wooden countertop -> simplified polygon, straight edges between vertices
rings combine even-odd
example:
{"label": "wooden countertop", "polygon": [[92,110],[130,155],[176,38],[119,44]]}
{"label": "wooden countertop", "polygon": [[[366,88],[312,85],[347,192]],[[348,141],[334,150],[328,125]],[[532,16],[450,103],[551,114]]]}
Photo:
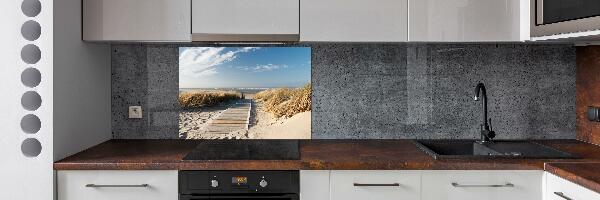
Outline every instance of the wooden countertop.
{"label": "wooden countertop", "polygon": [[545,170],[560,177],[582,186],[587,188],[593,191],[600,193],[600,173],[598,173],[598,169],[600,169],[600,162],[588,163],[577,163],[572,162],[568,163],[547,163],[545,166]]}
{"label": "wooden countertop", "polygon": [[539,170],[543,169],[594,191],[600,192],[600,174],[596,172],[600,165],[600,146],[595,145],[575,140],[542,140],[538,142],[573,154],[581,159],[474,159],[435,160],[414,145],[411,140],[303,140],[299,142],[300,148],[300,160],[273,160],[269,161],[249,160],[236,160],[183,161],[182,158],[198,144],[198,140],[110,140],[103,143],[54,163],[54,170]]}
{"label": "wooden countertop", "polygon": [[191,140],[111,140],[54,163],[54,170],[398,170],[403,169],[426,170],[544,170],[544,163],[553,162],[600,162],[600,147],[576,140],[545,140],[537,142],[571,153],[583,159],[554,159],[550,160],[530,159],[466,159],[436,160],[419,149],[409,140],[300,140],[300,160],[272,160],[268,161],[250,160],[219,160],[197,161],[183,161],[182,158],[196,146],[199,141]]}

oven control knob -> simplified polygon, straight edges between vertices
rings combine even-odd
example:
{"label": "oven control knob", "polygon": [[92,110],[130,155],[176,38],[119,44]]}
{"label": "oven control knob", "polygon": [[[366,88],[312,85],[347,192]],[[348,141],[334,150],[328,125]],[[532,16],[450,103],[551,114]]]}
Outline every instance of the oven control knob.
{"label": "oven control knob", "polygon": [[219,186],[219,182],[216,180],[211,180],[211,187],[215,188]]}
{"label": "oven control knob", "polygon": [[265,179],[262,179],[259,183],[260,186],[264,188],[265,187],[267,187],[268,183]]}

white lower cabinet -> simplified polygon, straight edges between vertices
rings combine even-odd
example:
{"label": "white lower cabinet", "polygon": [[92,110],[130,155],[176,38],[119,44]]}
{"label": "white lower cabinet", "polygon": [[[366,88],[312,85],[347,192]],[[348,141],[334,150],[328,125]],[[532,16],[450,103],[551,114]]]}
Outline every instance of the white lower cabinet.
{"label": "white lower cabinet", "polygon": [[335,171],[331,171],[330,196],[330,200],[416,200],[420,200],[420,179],[421,175],[419,171],[400,171],[396,170],[390,171],[373,171],[364,170],[343,171],[333,170]]}
{"label": "white lower cabinet", "polygon": [[84,170],[75,170],[71,171],[57,171],[57,190],[58,200],[178,200],[178,172],[173,170],[165,171],[144,170],[142,171],[126,171],[116,170],[112,171]]}
{"label": "white lower cabinet", "polygon": [[519,200],[542,200],[542,187],[543,171],[495,170],[487,171],[489,170],[445,170],[437,171],[427,170],[422,172],[422,200]]}
{"label": "white lower cabinet", "polygon": [[329,200],[330,190],[330,170],[301,170],[300,173],[300,200]]}
{"label": "white lower cabinet", "polygon": [[600,200],[600,194],[583,187],[564,179],[550,173],[546,173],[546,188],[544,194],[544,200]]}
{"label": "white lower cabinet", "polygon": [[[301,170],[300,175],[300,200],[508,200],[600,200],[600,194],[549,173],[533,170]],[[133,171],[111,170],[66,170],[57,172],[57,200],[178,200],[178,172],[174,170],[145,170]]]}

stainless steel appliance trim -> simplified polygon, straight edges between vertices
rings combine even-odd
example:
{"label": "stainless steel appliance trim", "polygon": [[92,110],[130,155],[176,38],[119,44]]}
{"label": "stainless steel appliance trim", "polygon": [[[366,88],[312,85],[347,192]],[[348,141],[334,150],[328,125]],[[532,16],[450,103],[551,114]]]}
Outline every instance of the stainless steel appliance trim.
{"label": "stainless steel appliance trim", "polygon": [[510,183],[502,184],[498,184],[480,185],[475,185],[461,184],[454,182],[450,184],[454,187],[463,187],[467,188],[474,187],[514,187],[514,184]]}
{"label": "stainless steel appliance trim", "polygon": [[220,42],[298,42],[300,38],[298,34],[223,34],[201,33],[192,33],[192,41]]}
{"label": "stainless steel appliance trim", "polygon": [[574,200],[572,198],[568,197],[565,195],[563,194],[565,193],[559,192],[554,192],[554,194],[566,200]]}
{"label": "stainless steel appliance trim", "polygon": [[149,184],[130,185],[110,185],[92,184],[86,184],[85,187],[99,188],[108,187],[116,188],[131,187],[149,187]]}
{"label": "stainless steel appliance trim", "polygon": [[358,183],[354,183],[352,184],[356,187],[389,187],[400,186],[400,184],[399,183],[383,184],[368,184]]}
{"label": "stainless steel appliance trim", "polygon": [[535,25],[542,25],[544,21],[543,20],[543,4],[544,0],[535,0],[536,4],[536,11],[534,16],[536,16],[536,21]]}
{"label": "stainless steel appliance trim", "polygon": [[[555,35],[582,32],[597,30],[600,30],[600,16],[579,19],[567,21],[548,24],[544,24],[538,23],[539,18],[543,23],[543,11],[541,12],[541,16],[538,16],[538,5],[536,5],[536,2],[541,2],[544,0],[535,0],[531,1],[530,12],[531,10],[530,18],[531,26],[530,33],[531,37],[538,37]],[[543,6],[543,3],[540,5]]]}

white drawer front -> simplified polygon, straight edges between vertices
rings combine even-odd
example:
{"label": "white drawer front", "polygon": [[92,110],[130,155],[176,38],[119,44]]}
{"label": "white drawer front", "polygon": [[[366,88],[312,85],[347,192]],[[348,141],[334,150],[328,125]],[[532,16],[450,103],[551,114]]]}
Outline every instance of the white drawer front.
{"label": "white drawer front", "polygon": [[505,200],[509,199],[514,200],[542,200],[542,187],[543,171],[519,171],[515,170],[505,171],[479,171],[463,171],[445,170],[443,171],[423,171],[422,184],[423,197],[422,200]]}
{"label": "white drawer front", "polygon": [[[335,171],[331,171],[331,200],[408,200],[420,200],[420,171],[344,171]],[[398,184],[398,186],[355,186],[354,183],[361,184]]]}
{"label": "white drawer front", "polygon": [[[149,170],[145,171],[57,171],[57,186],[58,200],[178,200],[178,175],[177,171],[152,171]],[[134,186],[148,183],[148,187],[120,187],[123,186]],[[85,187],[89,184],[94,184],[98,186],[110,186],[108,187]]]}
{"label": "white drawer front", "polygon": [[561,178],[555,175],[546,172],[546,189],[544,195],[544,200],[565,200],[569,199],[576,200],[600,200],[600,194],[578,185],[567,180]]}

